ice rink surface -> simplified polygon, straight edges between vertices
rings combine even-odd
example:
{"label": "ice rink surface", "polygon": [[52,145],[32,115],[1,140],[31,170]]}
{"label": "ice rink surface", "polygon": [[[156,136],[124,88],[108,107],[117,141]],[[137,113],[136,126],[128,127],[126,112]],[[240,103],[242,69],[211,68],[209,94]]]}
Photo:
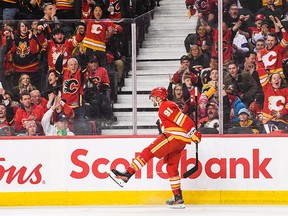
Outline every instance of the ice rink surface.
{"label": "ice rink surface", "polygon": [[233,216],[257,216],[255,215],[264,216],[288,216],[288,206],[257,206],[228,205],[186,205],[186,209],[170,209],[165,206],[101,206],[59,207],[0,207],[0,215],[11,216],[189,216]]}

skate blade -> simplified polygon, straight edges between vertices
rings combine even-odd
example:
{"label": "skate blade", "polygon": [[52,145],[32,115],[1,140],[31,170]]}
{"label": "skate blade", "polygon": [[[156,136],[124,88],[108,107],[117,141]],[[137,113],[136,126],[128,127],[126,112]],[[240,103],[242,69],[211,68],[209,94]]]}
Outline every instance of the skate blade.
{"label": "skate blade", "polygon": [[185,205],[183,204],[177,204],[173,205],[168,205],[166,206],[172,209],[185,209]]}
{"label": "skate blade", "polygon": [[110,178],[115,182],[121,187],[123,187],[125,183],[122,179],[116,178],[116,175],[112,172],[110,173],[109,174]]}

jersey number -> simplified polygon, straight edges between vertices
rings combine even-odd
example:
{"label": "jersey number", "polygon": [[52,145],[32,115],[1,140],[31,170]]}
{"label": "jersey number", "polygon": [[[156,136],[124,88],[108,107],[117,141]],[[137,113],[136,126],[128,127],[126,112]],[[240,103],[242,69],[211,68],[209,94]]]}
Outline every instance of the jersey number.
{"label": "jersey number", "polygon": [[168,116],[168,117],[173,113],[173,109],[172,111],[169,107],[164,111],[164,115]]}

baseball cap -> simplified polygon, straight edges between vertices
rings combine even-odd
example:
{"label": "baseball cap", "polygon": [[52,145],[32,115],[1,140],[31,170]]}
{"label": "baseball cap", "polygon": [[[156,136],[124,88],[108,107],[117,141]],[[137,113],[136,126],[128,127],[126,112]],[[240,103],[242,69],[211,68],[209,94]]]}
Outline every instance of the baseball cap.
{"label": "baseball cap", "polygon": [[264,21],[263,19],[261,23],[260,26],[267,25],[269,28],[268,20],[264,19]]}
{"label": "baseball cap", "polygon": [[255,17],[255,21],[259,20],[263,21],[265,18],[266,17],[262,14],[257,14]]}
{"label": "baseball cap", "polygon": [[63,29],[59,28],[54,28],[52,32],[53,35],[60,33],[64,34],[64,33]]}
{"label": "baseball cap", "polygon": [[57,122],[58,121],[68,121],[68,119],[66,115],[62,114],[58,115],[56,117]]}
{"label": "baseball cap", "polygon": [[239,115],[243,113],[247,114],[249,117],[250,115],[249,111],[245,108],[241,108],[238,113],[238,115]]}
{"label": "baseball cap", "polygon": [[97,56],[93,55],[89,56],[88,57],[88,62],[98,62],[98,60]]}
{"label": "baseball cap", "polygon": [[180,62],[181,62],[185,60],[190,60],[189,56],[185,55],[184,55],[180,58]]}
{"label": "baseball cap", "polygon": [[206,107],[207,109],[210,105],[211,106],[216,109],[219,109],[218,105],[214,102],[211,102],[207,104]]}
{"label": "baseball cap", "polygon": [[37,125],[35,121],[36,120],[28,120],[30,121],[25,121],[25,128],[28,129],[31,127],[37,127]]}

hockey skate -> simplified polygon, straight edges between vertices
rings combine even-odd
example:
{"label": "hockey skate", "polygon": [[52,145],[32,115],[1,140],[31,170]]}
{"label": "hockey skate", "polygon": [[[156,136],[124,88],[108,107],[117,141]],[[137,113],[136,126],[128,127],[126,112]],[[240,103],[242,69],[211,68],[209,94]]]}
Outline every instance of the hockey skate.
{"label": "hockey skate", "polygon": [[125,183],[127,183],[130,178],[132,175],[126,171],[125,172],[121,172],[117,170],[114,169],[113,168],[109,174],[110,177],[121,187],[123,187]]}
{"label": "hockey skate", "polygon": [[180,209],[184,209],[185,208],[184,201],[182,196],[182,192],[179,193],[181,194],[175,195],[170,199],[171,200],[166,201],[166,205],[170,208]]}

